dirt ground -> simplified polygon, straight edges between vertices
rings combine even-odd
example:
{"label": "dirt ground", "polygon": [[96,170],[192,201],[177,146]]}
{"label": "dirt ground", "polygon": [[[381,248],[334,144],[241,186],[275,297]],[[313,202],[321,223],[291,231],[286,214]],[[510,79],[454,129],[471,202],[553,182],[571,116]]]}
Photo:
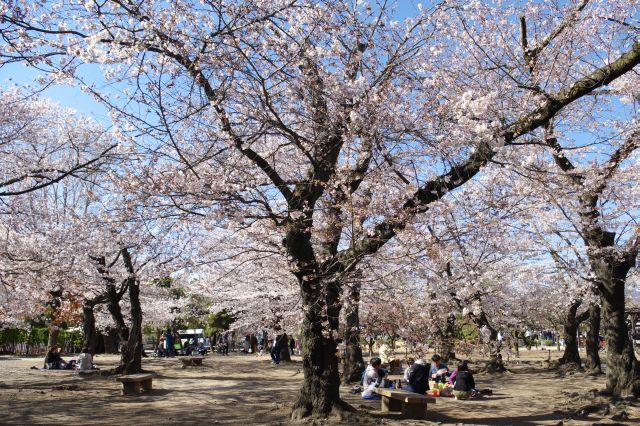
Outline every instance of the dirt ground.
{"label": "dirt ground", "polygon": [[[287,423],[290,409],[299,389],[302,379],[300,358],[273,367],[268,356],[233,354],[229,358],[211,354],[204,361],[203,366],[183,368],[178,358],[144,358],[143,369],[155,372],[152,391],[135,396],[120,395],[121,384],[112,378],[95,375],[84,377],[72,371],[42,371],[29,369],[32,365],[41,366],[43,359],[0,356],[0,424],[179,424],[278,425]],[[508,364],[510,371],[500,375],[475,374],[477,388],[491,388],[494,395],[473,401],[457,401],[452,398],[438,398],[436,404],[430,404],[425,421],[401,420],[394,416],[380,413],[380,401],[364,401],[357,395],[349,394],[350,387],[342,387],[342,397],[359,411],[347,420],[307,421],[306,424],[355,424],[420,425],[424,424],[541,425],[640,424],[640,406],[634,402],[608,403],[589,390],[604,388],[604,377],[590,377],[581,372],[564,375],[542,368],[548,352],[531,350],[522,352],[520,362]],[[119,357],[112,355],[98,355],[94,362],[102,369],[108,369],[117,363]],[[589,406],[581,414],[575,412],[591,403],[595,413],[587,414]],[[555,350],[550,357],[557,357]]]}

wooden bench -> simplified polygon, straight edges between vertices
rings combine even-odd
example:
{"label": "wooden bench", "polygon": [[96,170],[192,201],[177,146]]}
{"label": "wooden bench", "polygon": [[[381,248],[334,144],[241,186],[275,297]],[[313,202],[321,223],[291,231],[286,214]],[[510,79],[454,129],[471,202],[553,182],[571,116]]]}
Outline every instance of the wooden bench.
{"label": "wooden bench", "polygon": [[436,403],[435,398],[430,397],[400,389],[375,388],[376,393],[382,396],[382,406],[381,410],[384,412],[401,412],[403,418],[422,419],[425,417],[427,410],[427,403]]}
{"label": "wooden bench", "polygon": [[185,368],[188,366],[201,366],[203,361],[205,357],[201,356],[195,356],[191,357],[187,356],[189,357],[182,357],[180,358],[183,364],[183,368]]}
{"label": "wooden bench", "polygon": [[140,392],[141,388],[145,391],[150,391],[152,388],[152,384],[153,374],[134,374],[132,375],[126,375],[116,378],[117,381],[121,382],[123,386],[122,391],[122,395],[126,395],[137,394]]}

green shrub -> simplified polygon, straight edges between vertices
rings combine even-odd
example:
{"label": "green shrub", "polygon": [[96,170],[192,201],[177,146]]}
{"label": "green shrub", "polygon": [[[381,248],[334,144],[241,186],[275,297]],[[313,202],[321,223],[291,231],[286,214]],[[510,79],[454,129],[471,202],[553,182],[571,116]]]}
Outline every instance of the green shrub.
{"label": "green shrub", "polygon": [[17,328],[8,328],[0,330],[0,345],[7,345],[20,343],[24,341],[25,337],[25,330]]}

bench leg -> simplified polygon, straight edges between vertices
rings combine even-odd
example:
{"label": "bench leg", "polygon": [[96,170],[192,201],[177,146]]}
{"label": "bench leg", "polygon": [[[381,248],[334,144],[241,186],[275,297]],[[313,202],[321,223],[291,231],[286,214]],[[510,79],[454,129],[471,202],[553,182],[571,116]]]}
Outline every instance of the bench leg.
{"label": "bench leg", "polygon": [[384,396],[382,396],[382,411],[385,412],[398,412],[402,411],[402,401],[397,400]]}
{"label": "bench leg", "polygon": [[152,379],[149,379],[142,382],[141,381],[141,386],[144,391],[151,391],[152,389]]}
{"label": "bench leg", "polygon": [[122,391],[122,395],[127,395],[136,394],[140,392],[140,383],[138,382],[122,382],[123,386]]}
{"label": "bench leg", "polygon": [[427,405],[423,403],[406,403],[402,405],[402,414],[404,418],[417,419],[422,419],[425,417],[427,409]]}

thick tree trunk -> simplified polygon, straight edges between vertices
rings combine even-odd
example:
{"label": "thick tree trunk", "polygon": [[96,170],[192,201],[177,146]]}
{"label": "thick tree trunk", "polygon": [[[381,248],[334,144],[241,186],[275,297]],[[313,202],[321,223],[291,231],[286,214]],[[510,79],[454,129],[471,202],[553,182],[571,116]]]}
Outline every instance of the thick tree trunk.
{"label": "thick tree trunk", "polygon": [[291,361],[291,354],[289,348],[289,340],[288,336],[285,332],[282,337],[284,343],[283,344],[280,351],[281,361]]}
{"label": "thick tree trunk", "polygon": [[577,337],[578,327],[580,323],[577,317],[577,311],[582,302],[580,301],[576,301],[570,305],[565,315],[564,320],[563,328],[565,343],[565,348],[563,356],[558,360],[558,364],[569,364],[571,363],[581,367],[581,361],[578,350],[578,342]]}
{"label": "thick tree trunk", "polygon": [[327,300],[333,304],[339,297],[333,284],[326,285],[326,296],[322,297],[322,283],[318,281],[307,281],[301,283],[304,316],[301,335],[304,381],[298,398],[294,405],[291,416],[293,420],[313,416],[319,417],[336,416],[341,417],[346,411],[352,411],[351,407],[340,399],[339,392],[340,382],[338,360],[336,353],[337,345],[330,328],[325,325],[328,319],[329,324],[333,324],[336,320],[334,309],[328,309],[324,315]]}
{"label": "thick tree trunk", "polygon": [[123,317],[120,305],[121,296],[116,289],[115,285],[107,285],[107,291],[106,293],[108,298],[107,307],[115,324],[115,329],[119,339],[118,346],[119,350],[129,337],[129,329],[126,324]]}
{"label": "thick tree trunk", "polygon": [[484,311],[481,311],[479,316],[472,315],[470,317],[479,328],[486,327],[489,331],[489,341],[487,345],[489,350],[489,360],[486,366],[486,371],[490,373],[497,373],[506,371],[500,352],[501,343],[498,339],[498,332],[489,322]]}
{"label": "thick tree trunk", "polygon": [[[623,276],[619,266],[605,270],[598,268],[598,275],[602,282],[600,286],[601,294],[603,319],[602,323],[607,350],[607,388],[613,395],[623,397],[632,395],[640,396],[640,368],[634,353],[632,343],[629,337],[628,329],[625,319],[625,281],[619,277],[626,277],[626,270]],[[609,272],[609,279],[601,280]]]}
{"label": "thick tree trunk", "polygon": [[346,384],[360,381],[363,372],[365,368],[360,341],[359,310],[360,294],[361,283],[357,282],[351,285],[348,296],[346,299],[345,314],[345,326],[344,339],[346,347],[346,355],[344,359],[342,382]]}
{"label": "thick tree trunk", "polygon": [[490,338],[488,345],[489,349],[489,361],[486,367],[488,373],[497,373],[506,371],[500,351],[500,343],[498,340],[498,333],[494,328],[490,328],[491,333]]}
{"label": "thick tree trunk", "polygon": [[128,250],[126,248],[121,251],[124,265],[129,275],[127,279],[127,284],[130,306],[131,325],[126,342],[122,347],[120,365],[116,368],[116,372],[127,374],[134,374],[142,372],[142,354],[143,350],[142,331],[142,322],[143,316],[139,297],[140,293],[139,283],[136,277],[132,261]]}
{"label": "thick tree trunk", "polygon": [[[442,343],[441,355],[444,362],[454,361],[456,358],[454,350],[454,335],[455,315],[451,314],[448,318],[444,332]],[[496,335],[496,341],[497,339],[497,333]]]}
{"label": "thick tree trunk", "polygon": [[120,344],[118,340],[118,336],[117,331],[112,328],[108,328],[103,335],[103,341],[104,349],[105,353],[117,353],[119,348]]}
{"label": "thick tree trunk", "polygon": [[50,324],[48,330],[48,338],[47,347],[50,348],[58,345],[59,328],[58,326],[54,324]]}
{"label": "thick tree trunk", "polygon": [[49,292],[51,299],[47,304],[50,308],[48,332],[48,338],[47,347],[50,348],[58,345],[59,328],[60,322],[61,324],[60,318],[58,318],[61,305],[62,301],[61,301],[63,290],[61,289],[57,289]]}
{"label": "thick tree trunk", "polygon": [[589,307],[589,322],[586,340],[586,357],[585,364],[587,371],[593,374],[599,374],[602,372],[601,367],[601,361],[599,356],[600,344],[599,340],[601,316],[599,305],[593,304]]}
{"label": "thick tree trunk", "polygon": [[637,245],[630,246],[626,251],[614,246],[615,234],[597,227],[589,230],[586,234],[591,246],[599,247],[597,251],[593,250],[589,252],[591,266],[597,277],[597,287],[600,293],[602,313],[602,327],[604,332],[607,351],[607,390],[616,397],[640,396],[640,366],[635,356],[626,321],[625,302],[625,286],[627,274],[631,268],[635,267],[638,250]]}
{"label": "thick tree trunk", "polygon": [[105,256],[90,256],[96,263],[97,270],[101,276],[103,281],[105,284],[105,291],[104,296],[106,299],[108,309],[115,324],[115,329],[118,336],[118,348],[128,340],[129,330],[125,323],[119,303],[127,289],[126,286],[129,280],[125,280],[119,291],[116,287],[115,279],[111,277],[107,265]]}
{"label": "thick tree trunk", "polygon": [[516,357],[519,357],[519,339],[520,333],[517,329],[513,334],[514,337],[513,342],[513,348]]}
{"label": "thick tree trunk", "polygon": [[85,303],[83,306],[83,318],[82,329],[84,338],[83,341],[83,347],[87,347],[91,354],[95,354],[96,349],[98,342],[98,338],[95,325],[94,308],[93,304]]}
{"label": "thick tree trunk", "polygon": [[120,364],[116,370],[118,373],[129,374],[134,374],[142,372],[142,312],[139,297],[139,283],[131,279],[128,290],[131,308],[131,327],[129,333],[128,339],[122,347]]}

